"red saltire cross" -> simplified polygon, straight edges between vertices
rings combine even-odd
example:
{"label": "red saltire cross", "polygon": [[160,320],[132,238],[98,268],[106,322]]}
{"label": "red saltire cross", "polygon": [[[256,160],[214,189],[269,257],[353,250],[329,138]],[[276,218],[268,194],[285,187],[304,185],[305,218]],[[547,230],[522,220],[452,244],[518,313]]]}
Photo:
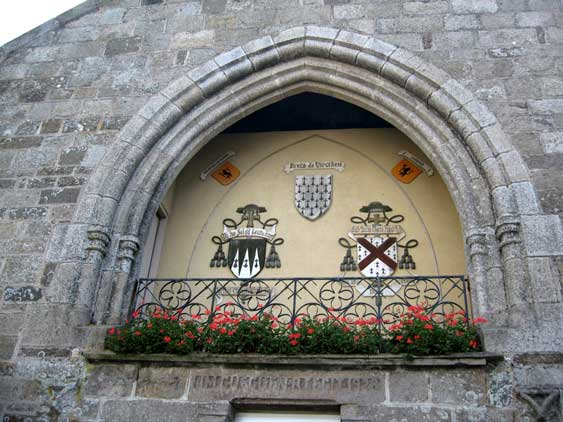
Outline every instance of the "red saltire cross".
{"label": "red saltire cross", "polygon": [[357,238],[357,242],[365,248],[369,253],[358,265],[361,271],[362,270],[372,263],[375,259],[379,258],[382,262],[389,266],[393,270],[395,270],[397,266],[397,263],[387,255],[386,256],[385,251],[391,247],[395,243],[397,239],[394,237],[389,237],[379,246],[375,246],[365,238]]}

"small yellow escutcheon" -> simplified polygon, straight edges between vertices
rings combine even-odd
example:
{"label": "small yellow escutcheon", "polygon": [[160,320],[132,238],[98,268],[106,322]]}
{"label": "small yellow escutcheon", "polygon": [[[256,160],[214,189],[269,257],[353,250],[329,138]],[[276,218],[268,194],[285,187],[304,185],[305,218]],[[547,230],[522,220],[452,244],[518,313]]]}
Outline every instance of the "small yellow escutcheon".
{"label": "small yellow escutcheon", "polygon": [[418,177],[422,172],[420,168],[410,161],[406,159],[402,159],[398,164],[394,166],[391,172],[393,176],[403,183],[408,184]]}
{"label": "small yellow escutcheon", "polygon": [[231,163],[228,160],[219,167],[212,173],[212,177],[216,180],[223,185],[228,185],[238,178],[240,174],[240,170]]}

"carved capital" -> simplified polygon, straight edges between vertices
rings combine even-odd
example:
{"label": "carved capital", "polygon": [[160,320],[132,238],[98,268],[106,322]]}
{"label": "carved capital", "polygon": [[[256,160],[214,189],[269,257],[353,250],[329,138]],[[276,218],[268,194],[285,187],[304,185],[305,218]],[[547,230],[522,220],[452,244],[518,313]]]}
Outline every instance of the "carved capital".
{"label": "carved capital", "polygon": [[468,248],[468,252],[471,259],[477,256],[483,255],[487,255],[488,251],[486,239],[486,235],[481,233],[474,233],[467,236],[466,241]]}
{"label": "carved capital", "polygon": [[108,246],[111,239],[105,227],[99,226],[92,226],[88,229],[87,236],[89,241],[86,247],[88,254],[89,258],[94,259],[100,259],[104,257],[107,253]]}
{"label": "carved capital", "polygon": [[117,257],[118,258],[121,270],[128,273],[131,269],[132,264],[139,249],[139,242],[137,236],[124,236],[120,239],[118,252]]}
{"label": "carved capital", "polygon": [[500,243],[500,248],[502,249],[509,245],[514,244],[521,243],[521,226],[520,222],[518,218],[514,216],[505,216],[507,217],[500,218],[495,231],[496,236]]}

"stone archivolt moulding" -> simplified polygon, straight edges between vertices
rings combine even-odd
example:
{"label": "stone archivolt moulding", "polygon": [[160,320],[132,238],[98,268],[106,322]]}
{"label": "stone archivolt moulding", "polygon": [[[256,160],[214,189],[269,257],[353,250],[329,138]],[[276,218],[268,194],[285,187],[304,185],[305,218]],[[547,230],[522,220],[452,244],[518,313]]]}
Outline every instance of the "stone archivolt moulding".
{"label": "stone archivolt moulding", "polygon": [[[500,249],[501,253],[511,244],[510,257],[522,257],[520,232],[518,202],[510,186],[517,181],[534,203],[527,206],[539,209],[526,167],[506,137],[495,117],[461,85],[444,72],[407,51],[367,36],[337,29],[308,26],[286,30],[274,37],[267,36],[231,50],[192,70],[156,95],[128,122],[92,176],[81,199],[75,223],[93,225],[97,228],[88,232],[90,251],[102,251],[112,237],[118,244],[117,261],[103,266],[127,272],[136,268],[135,255],[147,231],[149,218],[178,174],[202,146],[227,127],[250,113],[286,97],[307,91],[330,95],[362,107],[389,121],[413,140],[433,162],[447,185],[459,212],[469,248],[470,262],[469,275],[477,292],[473,300],[475,311],[483,315],[502,311],[489,304],[484,289],[489,268],[502,266],[501,257],[491,251]],[[499,288],[508,283],[522,283],[522,270],[511,267],[504,268],[504,281]],[[496,232],[500,247],[485,234]],[[524,302],[524,297],[510,298],[515,303]]]}

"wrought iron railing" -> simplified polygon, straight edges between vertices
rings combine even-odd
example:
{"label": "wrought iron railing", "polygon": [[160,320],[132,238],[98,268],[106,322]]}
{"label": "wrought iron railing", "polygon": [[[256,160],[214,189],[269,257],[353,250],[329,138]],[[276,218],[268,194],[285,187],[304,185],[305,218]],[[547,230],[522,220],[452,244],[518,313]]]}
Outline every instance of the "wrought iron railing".
{"label": "wrought iron railing", "polygon": [[223,278],[158,279],[141,279],[137,281],[131,309],[144,318],[158,307],[186,319],[230,310],[233,315],[258,315],[267,312],[286,322],[293,322],[297,317],[305,315],[315,318],[327,316],[376,319],[382,330],[397,321],[410,305],[425,306],[430,312],[440,315],[462,311],[469,320],[468,283],[464,276],[418,276],[414,277],[348,278],[281,278],[244,280]]}

